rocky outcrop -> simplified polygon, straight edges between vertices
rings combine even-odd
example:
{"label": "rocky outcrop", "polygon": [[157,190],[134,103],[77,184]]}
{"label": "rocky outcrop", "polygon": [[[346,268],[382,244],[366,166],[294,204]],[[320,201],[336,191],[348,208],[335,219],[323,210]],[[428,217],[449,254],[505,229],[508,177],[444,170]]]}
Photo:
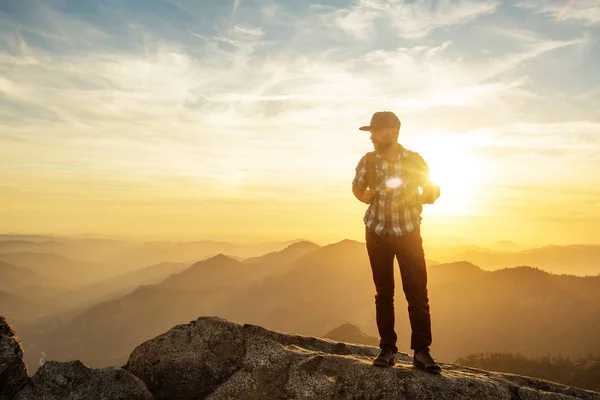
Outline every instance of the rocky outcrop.
{"label": "rocky outcrop", "polygon": [[47,361],[43,365],[29,381],[27,385],[15,396],[13,400],[89,400],[93,399],[130,400],[152,400],[153,398],[141,380],[123,369],[112,367],[100,369],[90,369],[79,361],[63,362]]}
{"label": "rocky outcrop", "polygon": [[244,325],[214,317],[202,317],[190,323],[176,326],[167,332],[138,346],[122,368],[90,369],[78,361],[64,362],[48,361],[30,378],[23,363],[21,343],[4,318],[0,317],[0,400],[164,400],[205,399],[209,400],[326,399],[382,399],[432,399],[575,400],[600,400],[600,394],[527,377],[489,372],[444,363],[442,375],[430,375],[413,367],[408,354],[398,353],[395,367],[380,369],[371,364],[379,349],[374,347],[270,331],[255,325]]}
{"label": "rocky outcrop", "polygon": [[8,400],[18,392],[28,381],[28,374],[27,369],[23,360],[23,348],[19,339],[12,328],[8,323],[4,317],[0,316],[0,400]]}
{"label": "rocky outcrop", "polygon": [[0,317],[0,400],[153,400],[152,396],[145,386],[144,382],[125,370],[113,367],[101,369],[89,369],[79,361],[65,362],[48,361],[30,378],[24,363],[21,343],[15,333],[4,317]]}
{"label": "rocky outcrop", "polygon": [[413,367],[408,354],[398,353],[396,367],[381,369],[371,366],[372,360],[379,350],[375,347],[355,345],[316,338],[278,333],[253,325],[243,325],[217,318],[204,317],[184,325],[179,325],[164,334],[142,344],[134,350],[124,368],[143,380],[156,399],[208,399],[212,400],[293,399],[474,399],[537,400],[600,399],[600,394],[539,380],[512,375],[487,372],[448,364],[442,364],[444,370],[441,376],[430,375]]}

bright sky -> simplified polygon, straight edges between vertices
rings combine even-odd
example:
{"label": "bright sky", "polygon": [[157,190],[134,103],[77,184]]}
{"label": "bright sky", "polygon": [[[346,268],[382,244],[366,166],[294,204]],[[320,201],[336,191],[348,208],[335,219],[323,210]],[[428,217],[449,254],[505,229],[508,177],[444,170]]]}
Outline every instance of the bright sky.
{"label": "bright sky", "polygon": [[435,244],[482,243],[508,239],[525,244],[593,243],[600,237],[600,4],[599,0],[430,0],[353,1],[193,0],[1,0],[0,11],[0,232],[77,234],[83,232],[177,239],[214,239],[231,241],[309,239],[325,244],[346,238],[364,240],[362,217],[366,206],[352,197],[351,183],[359,158],[372,149],[368,133],[358,131],[377,110],[393,110],[403,122],[399,142],[423,155],[442,191],[439,202],[423,211],[423,237]]}

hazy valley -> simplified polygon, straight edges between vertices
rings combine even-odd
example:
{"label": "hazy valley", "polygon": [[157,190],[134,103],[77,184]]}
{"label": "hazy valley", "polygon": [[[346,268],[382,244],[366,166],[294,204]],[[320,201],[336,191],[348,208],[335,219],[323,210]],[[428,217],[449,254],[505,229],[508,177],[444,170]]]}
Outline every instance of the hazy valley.
{"label": "hazy valley", "polygon": [[[108,240],[4,237],[0,245],[0,313],[10,319],[23,341],[28,368],[34,373],[41,360],[80,360],[92,367],[121,366],[135,346],[177,325],[205,315],[214,315],[240,322],[257,324],[276,330],[324,337],[345,324],[355,325],[363,336],[355,341],[372,344],[377,335],[374,313],[374,289],[364,243],[347,240],[325,246],[304,241],[261,244],[254,246],[211,242],[134,244]],[[510,352],[538,358],[553,353],[577,358],[600,353],[600,265],[597,246],[553,246],[538,249],[496,250],[455,248],[426,250],[429,263],[429,285],[434,341],[432,351],[442,361],[452,361],[470,354],[485,352]],[[399,348],[409,352],[410,329],[400,280],[396,272],[396,302]],[[587,272],[590,276],[558,275],[569,272],[569,259],[573,260],[571,274]]]}

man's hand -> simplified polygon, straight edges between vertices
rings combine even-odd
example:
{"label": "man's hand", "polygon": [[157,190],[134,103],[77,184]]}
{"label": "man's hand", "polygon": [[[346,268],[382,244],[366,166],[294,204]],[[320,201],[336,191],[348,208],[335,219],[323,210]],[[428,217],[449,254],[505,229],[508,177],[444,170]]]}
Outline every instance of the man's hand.
{"label": "man's hand", "polygon": [[375,192],[369,189],[366,189],[363,193],[361,201],[362,201],[367,204],[371,204],[375,196]]}
{"label": "man's hand", "polygon": [[371,204],[375,196],[375,192],[371,190],[367,189],[362,189],[355,185],[352,188],[353,193],[356,198],[360,201],[367,204]]}
{"label": "man's hand", "polygon": [[434,204],[436,200],[440,197],[440,187],[437,185],[430,182],[422,188],[422,193],[419,197],[419,201],[423,204]]}

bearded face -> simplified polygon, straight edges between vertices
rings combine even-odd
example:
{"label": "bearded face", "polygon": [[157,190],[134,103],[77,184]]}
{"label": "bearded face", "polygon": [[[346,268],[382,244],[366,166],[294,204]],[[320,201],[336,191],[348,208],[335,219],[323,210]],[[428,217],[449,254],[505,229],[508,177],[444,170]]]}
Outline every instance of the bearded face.
{"label": "bearded face", "polygon": [[397,143],[398,137],[398,128],[373,128],[370,130],[371,136],[371,140],[374,146],[375,151],[380,152],[384,152],[389,149]]}

